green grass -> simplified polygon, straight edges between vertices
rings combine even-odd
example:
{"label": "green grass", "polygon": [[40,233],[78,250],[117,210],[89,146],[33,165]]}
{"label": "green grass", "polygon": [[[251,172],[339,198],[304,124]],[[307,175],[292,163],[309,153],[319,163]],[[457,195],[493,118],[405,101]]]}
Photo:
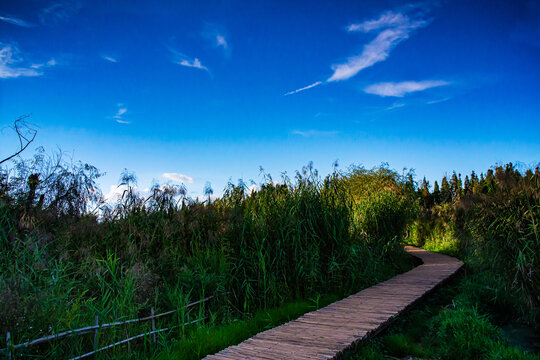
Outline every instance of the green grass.
{"label": "green grass", "polygon": [[395,334],[386,336],[383,340],[384,347],[389,351],[387,352],[396,356],[403,357],[411,355],[415,357],[425,357],[430,354],[420,345],[415,343],[412,338],[405,334]]}
{"label": "green grass", "polygon": [[308,312],[316,310],[338,300],[340,297],[336,295],[328,295],[311,302],[303,301],[299,301],[289,302],[279,307],[258,312],[251,318],[243,320],[237,320],[225,325],[205,327],[200,327],[177,342],[172,349],[161,354],[157,359],[173,359],[192,360],[199,359],[207,355],[215,353],[229,346],[235,345],[247,339],[260,332],[280,325],[295,319]]}
{"label": "green grass", "polygon": [[388,359],[388,357],[403,358],[410,356],[416,358],[433,359],[504,359],[529,360],[540,359],[539,355],[509,343],[500,328],[496,319],[488,313],[479,311],[477,303],[483,301],[470,292],[471,288],[477,285],[477,279],[469,274],[465,274],[438,290],[420,303],[407,314],[402,316],[378,337],[358,346],[356,350],[349,353],[345,358],[350,360],[363,359]]}
{"label": "green grass", "polygon": [[437,349],[437,353],[444,359],[454,359],[458,357],[465,360],[485,358],[492,345],[502,340],[501,331],[490,322],[487,315],[480,315],[475,307],[465,306],[458,303],[443,311],[431,320],[430,327],[430,331],[434,345]]}

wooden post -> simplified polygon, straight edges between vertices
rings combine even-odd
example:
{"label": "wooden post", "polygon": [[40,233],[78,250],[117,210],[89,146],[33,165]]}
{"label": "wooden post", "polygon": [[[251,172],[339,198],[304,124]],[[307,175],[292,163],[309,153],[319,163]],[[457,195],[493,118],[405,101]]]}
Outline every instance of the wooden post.
{"label": "wooden post", "polygon": [[98,349],[98,333],[99,327],[98,329],[99,323],[98,315],[95,315],[95,325],[96,327],[94,331],[94,350]]}
{"label": "wooden post", "polygon": [[[152,306],[151,311],[152,332],[153,331],[155,331],[155,320],[154,313],[154,309]],[[156,333],[153,333],[152,335],[153,339],[153,343],[156,344]]]}
{"label": "wooden post", "polygon": [[8,331],[6,335],[6,342],[8,350],[8,359],[11,360],[12,358],[12,350],[11,339],[11,335],[9,331]]}

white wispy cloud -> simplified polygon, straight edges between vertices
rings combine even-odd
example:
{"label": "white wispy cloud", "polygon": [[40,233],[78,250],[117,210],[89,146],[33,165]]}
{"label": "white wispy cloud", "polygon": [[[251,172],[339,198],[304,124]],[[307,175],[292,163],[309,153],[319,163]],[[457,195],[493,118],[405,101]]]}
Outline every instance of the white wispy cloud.
{"label": "white wispy cloud", "polygon": [[427,103],[425,104],[434,104],[447,101],[451,99],[451,97],[444,97],[446,98],[437,99],[425,102]]}
{"label": "white wispy cloud", "polygon": [[409,93],[426,90],[427,89],[447,85],[451,83],[443,80],[425,80],[423,81],[416,81],[392,82],[384,82],[373,84],[365,88],[364,87],[364,92],[385,97],[389,96],[394,97],[402,97]]}
{"label": "white wispy cloud", "polygon": [[403,107],[405,106],[405,103],[401,103],[397,102],[395,103],[390,106],[385,108],[385,109],[383,110],[388,111]]}
{"label": "white wispy cloud", "polygon": [[50,60],[45,63],[35,63],[25,66],[19,66],[25,62],[17,46],[12,44],[6,44],[0,43],[0,78],[34,77],[43,75],[43,71],[39,70],[47,67],[51,67],[57,65],[57,61],[53,59]]}
{"label": "white wispy cloud", "polygon": [[[376,37],[364,46],[360,54],[348,57],[346,61],[330,66],[334,73],[323,82],[333,82],[346,80],[356,75],[362,70],[387,59],[394,47],[404,40],[409,38],[412,31],[427,25],[428,21],[422,18],[423,14],[418,12],[415,14],[407,14],[416,7],[407,7],[409,8],[400,12],[386,11],[376,18],[359,23],[350,24],[347,28],[347,32],[361,32],[368,33],[374,31],[378,31]],[[308,89],[323,83],[319,80],[318,82],[300,89],[288,92],[284,95],[290,95]]]}
{"label": "white wispy cloud", "polygon": [[[130,190],[139,196],[143,198],[146,198],[151,195],[152,191],[149,187],[142,188],[136,185],[134,185],[129,189],[127,185],[110,185],[108,193],[104,194],[104,198],[105,202],[109,204],[113,204],[119,202],[126,192]],[[164,184],[158,187],[160,190],[164,190],[170,185]]]}
{"label": "white wispy cloud", "polygon": [[173,54],[173,63],[183,66],[188,67],[195,68],[207,71],[209,71],[209,70],[206,66],[202,65],[201,61],[197,58],[191,58],[186,55],[175,50],[169,47],[169,51]]}
{"label": "white wispy cloud", "polygon": [[124,124],[130,124],[130,122],[123,119],[124,115],[127,113],[128,109],[122,103],[118,103],[117,106],[118,108],[116,112],[112,117],[117,123]]}
{"label": "white wispy cloud", "polygon": [[34,26],[34,25],[21,19],[11,16],[0,16],[0,20],[11,24],[23,27],[30,27]]}
{"label": "white wispy cloud", "polygon": [[101,58],[105,60],[113,63],[117,63],[118,61],[118,59],[111,56],[103,55],[101,55]]}
{"label": "white wispy cloud", "polygon": [[55,59],[51,59],[45,63],[35,63],[31,65],[30,64],[30,68],[35,69],[40,69],[40,68],[56,66],[58,63]]}
{"label": "white wispy cloud", "polygon": [[115,186],[117,185],[110,185],[108,193],[104,194],[104,199],[109,203],[113,203],[119,201],[119,200],[124,193],[124,192],[128,190],[128,187],[125,185]]}
{"label": "white wispy cloud", "polygon": [[163,173],[162,176],[163,177],[170,180],[181,183],[193,183],[194,181],[194,179],[186,175],[178,173]]}
{"label": "white wispy cloud", "polygon": [[221,47],[222,47],[225,49],[229,48],[228,47],[228,43],[224,35],[218,34],[216,34],[216,39],[215,37],[216,42],[216,46]]}
{"label": "white wispy cloud", "polygon": [[351,24],[348,26],[347,30],[351,32],[356,31],[369,32],[373,30],[377,30],[383,28],[401,26],[405,24],[409,21],[408,17],[401,13],[397,13],[390,11],[388,11],[381,14],[379,18],[365,21],[361,23]]}
{"label": "white wispy cloud", "polygon": [[323,83],[320,81],[318,81],[314,83],[304,87],[296,90],[290,91],[284,94],[283,96],[286,96],[294,94],[308,89],[312,88],[321,84]]}
{"label": "white wispy cloud", "polygon": [[306,131],[299,130],[296,130],[292,131],[292,135],[297,135],[305,137],[323,137],[334,136],[340,133],[338,132],[340,131],[331,131],[311,130],[304,130]]}
{"label": "white wispy cloud", "polygon": [[196,68],[208,71],[208,68],[202,65],[202,64],[198,58],[193,58],[195,59],[185,59],[181,60],[178,62],[176,63],[183,66]]}
{"label": "white wispy cloud", "polygon": [[41,24],[46,25],[54,25],[66,20],[75,15],[79,12],[82,7],[82,4],[80,0],[61,0],[53,3],[49,6],[41,10],[39,14],[39,19]]}
{"label": "white wispy cloud", "polygon": [[231,53],[231,45],[229,39],[227,30],[223,26],[218,24],[205,22],[204,27],[200,34],[203,39],[210,45],[214,48],[221,48],[226,58],[230,57]]}
{"label": "white wispy cloud", "polygon": [[127,112],[127,108],[120,108],[119,110],[118,108],[117,114],[116,112],[115,118],[119,118],[120,117]]}
{"label": "white wispy cloud", "polygon": [[208,201],[209,197],[210,199],[210,201],[213,202],[218,199],[220,198],[220,196],[216,194],[207,195],[198,193],[192,192],[191,196],[195,199],[200,202],[203,202]]}
{"label": "white wispy cloud", "polygon": [[413,20],[403,13],[397,13],[387,12],[377,19],[368,21],[358,24],[349,25],[349,31],[360,31],[367,32],[380,29],[382,30],[372,41],[365,45],[362,52],[358,55],[349,57],[346,62],[332,65],[333,75],[326,80],[329,82],[346,80],[354,76],[360,71],[377,63],[387,59],[392,49],[403,40],[407,39],[413,30],[426,25],[428,21],[422,20]]}

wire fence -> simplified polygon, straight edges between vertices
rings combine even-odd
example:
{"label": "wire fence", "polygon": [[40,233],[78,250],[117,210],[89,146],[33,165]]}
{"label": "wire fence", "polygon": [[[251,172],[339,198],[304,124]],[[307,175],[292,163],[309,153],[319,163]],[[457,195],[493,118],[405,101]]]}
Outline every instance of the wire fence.
{"label": "wire fence", "polygon": [[[156,315],[153,306],[150,311],[150,316],[107,323],[99,324],[99,318],[96,314],[94,325],[64,331],[29,341],[18,344],[14,344],[13,336],[8,331],[6,335],[6,341],[7,347],[0,350],[0,352],[7,354],[7,359],[11,360],[15,358],[17,350],[30,347],[68,337],[77,336],[94,333],[93,344],[93,350],[77,356],[70,358],[70,360],[75,360],[82,359],[97,354],[97,353],[137,339],[152,335],[152,342],[155,344],[157,340],[156,334],[175,328],[197,323],[206,319],[208,317],[201,317],[194,320],[189,320],[189,309],[199,304],[204,305],[205,301],[215,298],[216,294],[186,305],[181,308],[183,310],[188,310],[187,314],[187,321],[171,327],[156,329],[156,319],[177,313],[181,309],[171,310]],[[104,329],[136,323],[146,322],[151,321],[151,331],[144,332],[101,347],[99,347],[99,332]]]}

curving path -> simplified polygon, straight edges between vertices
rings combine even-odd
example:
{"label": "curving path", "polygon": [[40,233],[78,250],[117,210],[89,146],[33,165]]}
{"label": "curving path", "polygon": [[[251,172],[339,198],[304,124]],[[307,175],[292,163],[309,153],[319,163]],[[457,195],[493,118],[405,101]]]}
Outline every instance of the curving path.
{"label": "curving path", "polygon": [[407,272],[359,292],[316,311],[308,313],[293,321],[269,330],[262,332],[239,344],[225,349],[214,355],[206,356],[208,360],[253,359],[334,359],[355,344],[376,334],[384,328],[396,317],[440,284],[452,276],[462,267],[463,263],[455,258],[406,245],[405,250],[412,255],[421,259],[423,264]]}

